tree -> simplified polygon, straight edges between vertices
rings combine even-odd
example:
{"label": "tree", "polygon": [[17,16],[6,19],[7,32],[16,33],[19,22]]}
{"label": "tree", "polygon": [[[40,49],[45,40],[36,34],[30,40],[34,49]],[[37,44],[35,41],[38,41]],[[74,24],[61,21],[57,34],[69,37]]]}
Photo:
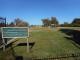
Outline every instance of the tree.
{"label": "tree", "polygon": [[7,26],[12,27],[16,26],[15,25],[14,22],[12,22]]}
{"label": "tree", "polygon": [[51,17],[51,24],[58,24],[58,22],[56,18],[57,17]]}
{"label": "tree", "polygon": [[49,19],[42,19],[43,25],[45,27],[51,26],[50,25],[50,23]]}
{"label": "tree", "polygon": [[56,18],[57,17],[51,17],[50,23],[51,22],[50,24],[54,24],[56,26],[59,24]]}
{"label": "tree", "polygon": [[72,21],[71,25],[72,23],[72,26],[76,27],[80,27],[80,18],[76,18]]}
{"label": "tree", "polygon": [[71,27],[68,25],[71,25],[67,22],[64,22],[63,26],[66,27]]}
{"label": "tree", "polygon": [[43,25],[44,26],[46,26],[47,27],[52,25],[57,26],[59,24],[56,18],[57,17],[51,17],[51,19],[42,19]]}
{"label": "tree", "polygon": [[14,24],[15,22],[15,26],[22,27],[24,27],[29,26],[28,22],[26,22],[18,18],[16,20],[15,18]]}

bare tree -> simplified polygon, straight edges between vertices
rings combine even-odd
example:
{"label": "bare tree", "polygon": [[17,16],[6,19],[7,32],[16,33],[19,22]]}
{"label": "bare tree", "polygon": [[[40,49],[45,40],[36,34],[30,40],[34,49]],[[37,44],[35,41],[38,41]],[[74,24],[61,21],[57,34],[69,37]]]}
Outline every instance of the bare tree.
{"label": "bare tree", "polygon": [[22,27],[24,27],[29,26],[28,22],[26,22],[18,18],[16,20],[15,18],[14,24],[15,22],[15,26]]}

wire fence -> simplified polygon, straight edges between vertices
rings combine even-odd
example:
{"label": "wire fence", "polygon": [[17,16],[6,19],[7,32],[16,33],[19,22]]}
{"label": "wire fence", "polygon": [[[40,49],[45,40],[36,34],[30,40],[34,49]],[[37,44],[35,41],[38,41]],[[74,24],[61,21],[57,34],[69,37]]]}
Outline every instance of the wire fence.
{"label": "wire fence", "polygon": [[21,60],[80,60],[80,53],[76,53],[74,54],[67,54],[63,56],[54,56],[42,57],[43,56],[37,57],[29,57],[31,58],[28,57]]}

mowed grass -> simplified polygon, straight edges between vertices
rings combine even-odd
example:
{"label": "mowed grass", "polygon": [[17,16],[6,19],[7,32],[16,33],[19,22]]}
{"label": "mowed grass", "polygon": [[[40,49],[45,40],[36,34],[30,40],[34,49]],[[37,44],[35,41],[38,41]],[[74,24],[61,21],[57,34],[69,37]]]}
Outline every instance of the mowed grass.
{"label": "mowed grass", "polygon": [[[55,30],[47,31],[43,30],[41,31],[36,31],[30,32],[30,37],[28,38],[30,43],[33,42],[35,43],[32,48],[31,48],[29,53],[27,53],[27,46],[26,45],[24,46],[17,46],[13,47],[14,52],[16,55],[25,56],[25,57],[28,56],[33,57],[37,57],[44,56],[42,57],[54,56],[58,56],[56,55],[60,56],[63,55],[63,56],[67,54],[69,54],[80,53],[80,49],[78,48],[73,44],[71,43],[74,42],[70,40],[65,38],[66,36],[67,38],[67,35],[59,31],[53,31]],[[28,41],[25,39],[16,39],[18,40],[14,43],[12,44],[14,45],[20,42],[26,43]]]}

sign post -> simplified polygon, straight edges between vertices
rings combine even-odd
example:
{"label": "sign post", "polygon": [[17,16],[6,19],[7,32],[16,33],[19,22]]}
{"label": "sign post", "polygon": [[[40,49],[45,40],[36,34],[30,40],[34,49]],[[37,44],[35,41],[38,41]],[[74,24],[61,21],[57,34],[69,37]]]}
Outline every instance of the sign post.
{"label": "sign post", "polygon": [[2,38],[3,40],[3,50],[4,52],[6,47],[5,46],[5,42],[4,38]]}
{"label": "sign post", "polygon": [[29,42],[27,37],[27,52],[29,52]]}
{"label": "sign post", "polygon": [[5,51],[5,42],[4,38],[27,38],[27,52],[29,52],[29,44],[28,39],[29,35],[29,31],[28,27],[2,27],[1,29],[2,33],[3,43],[4,47],[3,45],[3,51]]}

